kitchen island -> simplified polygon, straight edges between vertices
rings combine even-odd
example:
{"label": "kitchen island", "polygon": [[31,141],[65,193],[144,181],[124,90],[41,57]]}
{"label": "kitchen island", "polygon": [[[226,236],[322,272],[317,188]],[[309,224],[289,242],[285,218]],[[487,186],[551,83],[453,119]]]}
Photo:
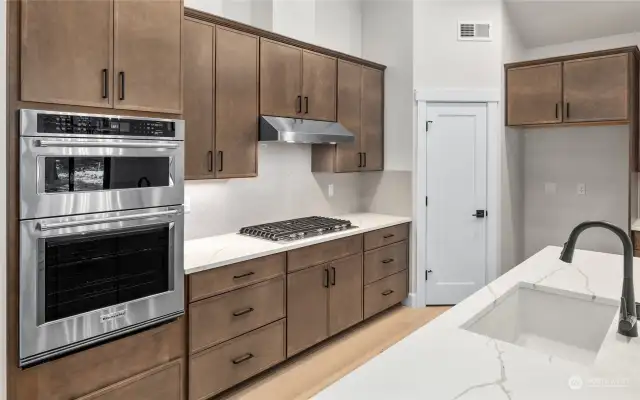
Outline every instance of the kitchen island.
{"label": "kitchen island", "polygon": [[[459,399],[487,400],[554,399],[562,400],[579,399],[640,399],[640,340],[619,335],[617,329],[623,270],[622,256],[577,250],[571,264],[564,263],[558,259],[561,247],[548,246],[451,309],[317,395],[317,399]],[[548,352],[532,349],[469,331],[470,326],[499,307],[516,290],[532,291],[584,303],[589,307],[610,309],[611,323],[602,327],[603,342],[593,359],[577,361],[571,357],[561,357]],[[640,259],[635,259],[635,287],[640,290]],[[583,313],[577,317],[587,325],[597,318]],[[541,315],[553,314],[555,306],[538,310]],[[550,325],[563,326],[562,319],[546,319]],[[513,325],[507,320],[503,320],[495,329]],[[532,314],[516,316],[524,319],[538,317]],[[566,318],[576,318],[574,314]]]}

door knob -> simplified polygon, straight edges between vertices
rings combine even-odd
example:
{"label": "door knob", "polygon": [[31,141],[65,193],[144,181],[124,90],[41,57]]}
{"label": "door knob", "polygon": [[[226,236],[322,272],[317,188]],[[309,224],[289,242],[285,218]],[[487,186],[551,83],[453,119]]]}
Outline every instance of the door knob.
{"label": "door knob", "polygon": [[483,217],[488,216],[488,214],[485,210],[476,210],[476,213],[471,215],[477,218],[485,218]]}

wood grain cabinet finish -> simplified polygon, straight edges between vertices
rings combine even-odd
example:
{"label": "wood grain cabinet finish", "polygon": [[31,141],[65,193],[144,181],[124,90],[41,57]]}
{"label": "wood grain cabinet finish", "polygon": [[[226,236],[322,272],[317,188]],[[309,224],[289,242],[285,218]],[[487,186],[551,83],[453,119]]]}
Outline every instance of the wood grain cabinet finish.
{"label": "wood grain cabinet finish", "polygon": [[112,68],[113,11],[113,0],[79,1],[47,0],[24,0],[21,4],[21,100],[46,103],[112,108],[112,99],[110,95]]}
{"label": "wood grain cabinet finish", "polygon": [[286,44],[262,38],[261,41],[260,62],[260,114],[295,118],[302,116],[302,49]]}
{"label": "wood grain cabinet finish", "polygon": [[407,239],[409,234],[409,224],[401,224],[369,232],[364,234],[364,249],[365,251],[401,241]]}
{"label": "wood grain cabinet finish", "polygon": [[334,335],[350,327],[363,320],[363,259],[361,254],[357,254],[352,256],[335,261],[330,264],[329,321],[329,336]]}
{"label": "wood grain cabinet finish", "polygon": [[86,396],[81,397],[77,400],[124,400],[128,399],[143,400],[179,400],[183,399],[183,367],[182,358],[159,367],[135,376]]}
{"label": "wood grain cabinet finish", "polygon": [[190,302],[206,298],[218,294],[223,293],[284,275],[286,266],[286,253],[279,253],[272,255],[254,259],[189,275],[189,298]]}
{"label": "wood grain cabinet finish", "polygon": [[[362,73],[362,66],[345,61],[339,59],[338,64],[338,107],[337,111],[338,121],[348,130],[354,134],[355,139],[353,143],[348,143],[340,144],[330,147],[335,147],[335,172],[353,172],[358,171],[362,166],[362,151],[360,130],[361,120]],[[316,151],[315,146],[313,151]]]}
{"label": "wood grain cabinet finish", "polygon": [[367,171],[379,171],[383,169],[383,155],[384,151],[383,134],[383,97],[384,75],[382,71],[363,66],[362,77],[362,85],[361,126],[361,146],[363,154],[363,162],[362,170]]}
{"label": "wood grain cabinet finish", "polygon": [[640,232],[636,231],[633,231],[632,234],[633,239],[634,243],[634,249],[636,250],[640,250]]}
{"label": "wood grain cabinet finish", "polygon": [[322,341],[328,337],[329,264],[325,264],[292,273],[287,276],[287,358]]}
{"label": "wood grain cabinet finish", "polygon": [[394,305],[399,303],[407,297],[408,289],[408,270],[403,271],[365,286],[364,291],[364,319],[368,318]]}
{"label": "wood grain cabinet finish", "polygon": [[372,250],[366,252],[364,256],[364,281],[365,285],[376,281],[403,270],[407,269],[408,265],[408,250],[407,241],[403,241],[398,243],[393,244]]}
{"label": "wood grain cabinet finish", "polygon": [[285,316],[285,277],[281,277],[196,302],[189,305],[190,340],[190,348],[193,353],[240,335],[282,318]]}
{"label": "wood grain cabinet finish", "polygon": [[281,320],[199,353],[190,357],[189,380],[189,400],[202,400],[207,399],[214,395],[279,363],[285,359],[285,320]]}
{"label": "wood grain cabinet finish", "polygon": [[304,50],[302,54],[303,82],[303,86],[302,90],[303,96],[302,111],[304,119],[336,121],[336,81],[337,67],[336,58]]}
{"label": "wood grain cabinet finish", "polygon": [[563,67],[564,105],[564,122],[583,122],[604,121],[627,120],[629,111],[629,85],[630,57],[628,53],[565,61]]}
{"label": "wood grain cabinet finish", "polygon": [[287,271],[291,272],[309,267],[310,266],[321,264],[337,259],[362,252],[362,247],[363,239],[362,235],[354,235],[348,237],[330,241],[289,251],[287,255]]}
{"label": "wood grain cabinet finish", "polygon": [[547,64],[507,69],[507,125],[532,125],[557,123],[562,121],[562,62]]}
{"label": "wood grain cabinet finish", "polygon": [[[62,400],[75,399],[148,371],[184,356],[185,338],[185,321],[183,317],[177,321],[75,353],[46,363],[22,370],[16,377],[16,396],[13,400]],[[176,383],[172,381],[166,388],[169,392]],[[128,399],[138,399],[134,396]],[[117,397],[123,399],[128,397]]]}
{"label": "wood grain cabinet finish", "polygon": [[116,84],[115,108],[120,109],[161,112],[182,114],[182,52],[181,48],[182,38],[183,5],[182,0],[141,0],[137,1],[123,0],[114,0],[114,68]]}

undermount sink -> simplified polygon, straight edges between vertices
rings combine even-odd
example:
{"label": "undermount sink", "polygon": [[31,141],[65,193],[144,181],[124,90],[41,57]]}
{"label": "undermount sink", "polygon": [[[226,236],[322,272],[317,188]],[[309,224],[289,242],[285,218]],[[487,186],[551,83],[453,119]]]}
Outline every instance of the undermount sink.
{"label": "undermount sink", "polygon": [[617,302],[604,299],[581,298],[580,294],[559,294],[538,286],[534,287],[523,283],[503,295],[491,306],[471,318],[462,328],[489,337],[571,361],[588,364],[593,362],[613,321],[617,317],[618,307]]}

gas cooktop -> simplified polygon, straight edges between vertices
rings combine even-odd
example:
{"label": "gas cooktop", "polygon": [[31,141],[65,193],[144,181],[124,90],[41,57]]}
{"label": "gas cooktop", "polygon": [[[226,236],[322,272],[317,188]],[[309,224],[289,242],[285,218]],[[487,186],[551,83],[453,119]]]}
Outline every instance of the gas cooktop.
{"label": "gas cooktop", "polygon": [[246,227],[241,228],[239,233],[244,235],[274,241],[291,241],[334,232],[355,228],[350,221],[323,217],[314,216],[264,224]]}

